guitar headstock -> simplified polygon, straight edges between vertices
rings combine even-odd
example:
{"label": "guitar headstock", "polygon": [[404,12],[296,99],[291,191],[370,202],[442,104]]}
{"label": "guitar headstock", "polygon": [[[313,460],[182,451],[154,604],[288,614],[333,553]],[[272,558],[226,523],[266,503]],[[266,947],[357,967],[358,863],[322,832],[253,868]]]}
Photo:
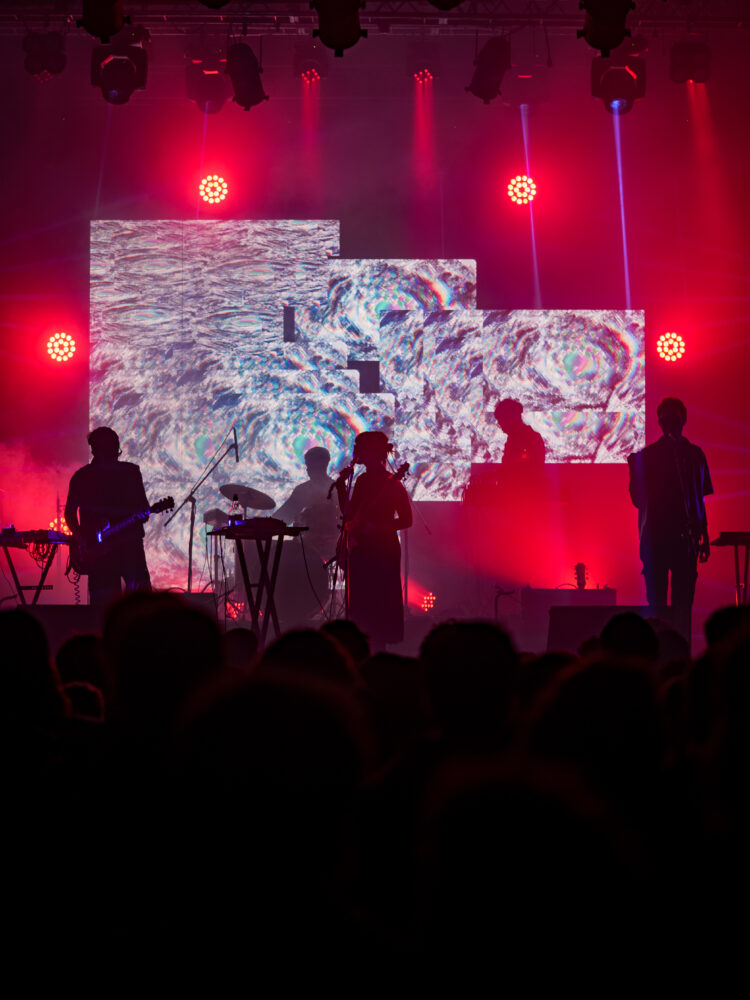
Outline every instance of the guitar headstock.
{"label": "guitar headstock", "polygon": [[170,510],[174,508],[174,500],[172,496],[167,496],[157,502],[150,507],[150,513],[155,514]]}

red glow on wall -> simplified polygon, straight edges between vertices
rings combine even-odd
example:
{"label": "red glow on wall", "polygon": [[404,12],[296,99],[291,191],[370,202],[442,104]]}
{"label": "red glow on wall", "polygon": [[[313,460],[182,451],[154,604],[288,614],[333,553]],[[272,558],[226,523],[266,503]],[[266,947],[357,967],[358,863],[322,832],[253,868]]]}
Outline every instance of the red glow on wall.
{"label": "red glow on wall", "polygon": [[222,202],[227,197],[228,189],[227,183],[223,178],[216,174],[205,176],[201,182],[199,188],[199,194],[203,201],[210,204]]}
{"label": "red glow on wall", "polygon": [[52,335],[47,342],[47,351],[51,359],[59,363],[69,361],[75,353],[76,349],[76,343],[74,338],[65,332],[59,332]]}
{"label": "red glow on wall", "polygon": [[685,352],[686,346],[685,342],[679,334],[672,332],[667,332],[660,336],[656,344],[657,352],[662,359],[669,362],[674,362],[681,359]]}
{"label": "red glow on wall", "polygon": [[537,190],[536,185],[532,178],[525,175],[517,175],[508,183],[508,196],[515,204],[528,204],[534,200]]}

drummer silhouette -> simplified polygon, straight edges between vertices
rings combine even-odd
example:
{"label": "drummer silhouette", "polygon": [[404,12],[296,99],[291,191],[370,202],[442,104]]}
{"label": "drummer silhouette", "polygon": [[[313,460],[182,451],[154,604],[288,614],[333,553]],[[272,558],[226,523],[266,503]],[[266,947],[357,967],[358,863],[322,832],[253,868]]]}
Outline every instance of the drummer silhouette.
{"label": "drummer silhouette", "polygon": [[304,458],[308,479],[295,487],[288,498],[274,514],[289,524],[308,526],[307,542],[325,556],[332,545],[333,552],[338,534],[337,519],[338,511],[335,503],[327,499],[333,482],[327,473],[331,457],[329,451],[323,447],[316,446],[306,451]]}
{"label": "drummer silhouette", "polygon": [[[282,628],[306,627],[321,610],[328,596],[328,575],[325,561],[335,553],[338,536],[338,507],[335,501],[328,500],[328,494],[333,483],[326,473],[331,459],[327,449],[317,446],[310,449],[303,455],[308,479],[298,484],[273,516],[289,524],[308,529],[304,534],[285,543],[276,586],[276,604]],[[252,574],[256,556],[249,545],[245,549]]]}
{"label": "drummer silhouette", "polygon": [[312,447],[305,453],[304,460],[308,476],[308,480],[296,486],[288,498],[274,514],[288,523],[293,523],[298,520],[303,510],[318,502],[325,501],[332,481],[327,475],[327,471],[330,460],[330,453],[324,447]]}

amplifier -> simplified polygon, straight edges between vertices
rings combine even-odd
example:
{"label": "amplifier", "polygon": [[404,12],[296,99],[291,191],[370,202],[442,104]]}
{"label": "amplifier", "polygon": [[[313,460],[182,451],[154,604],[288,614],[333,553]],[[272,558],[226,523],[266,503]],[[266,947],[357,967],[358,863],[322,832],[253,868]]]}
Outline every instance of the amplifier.
{"label": "amplifier", "polygon": [[[520,646],[523,651],[540,653],[549,648],[548,643],[550,620],[550,611],[553,607],[572,608],[588,608],[594,606],[605,606],[610,607],[616,604],[616,590],[608,587],[597,589],[540,589],[525,587],[520,590],[521,608],[521,625]],[[557,645],[553,648],[569,648]]]}

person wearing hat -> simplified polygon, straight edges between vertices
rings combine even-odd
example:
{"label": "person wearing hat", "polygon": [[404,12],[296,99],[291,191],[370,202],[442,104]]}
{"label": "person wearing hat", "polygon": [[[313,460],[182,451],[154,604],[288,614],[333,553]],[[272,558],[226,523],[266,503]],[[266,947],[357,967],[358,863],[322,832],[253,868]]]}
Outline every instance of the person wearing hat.
{"label": "person wearing hat", "polygon": [[413,522],[409,497],[398,476],[388,472],[386,465],[392,446],[383,432],[369,431],[360,434],[355,438],[353,463],[366,466],[355,482],[351,497],[347,498],[344,480],[340,477],[337,486],[340,507],[344,516],[346,541],[345,570],[348,574],[349,600],[349,616],[370,637],[372,651],[383,650],[386,645],[403,641],[404,621],[403,595],[400,569],[401,553],[398,531],[409,528]]}

